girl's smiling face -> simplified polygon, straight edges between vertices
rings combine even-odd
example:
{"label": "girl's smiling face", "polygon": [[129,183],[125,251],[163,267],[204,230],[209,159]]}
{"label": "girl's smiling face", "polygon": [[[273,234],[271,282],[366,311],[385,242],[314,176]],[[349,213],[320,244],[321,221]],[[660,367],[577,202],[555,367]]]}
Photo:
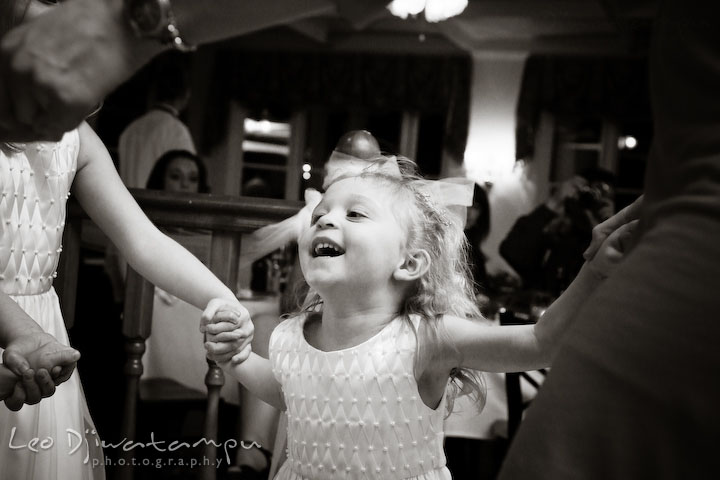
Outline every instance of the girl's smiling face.
{"label": "girl's smiling face", "polygon": [[330,186],[320,203],[312,214],[311,227],[305,231],[299,240],[300,263],[307,283],[321,294],[335,287],[348,286],[359,295],[368,293],[371,288],[386,288],[392,280],[393,273],[404,260],[406,237],[394,213],[398,208],[399,198],[391,192],[378,179],[358,178],[347,178],[339,181]]}

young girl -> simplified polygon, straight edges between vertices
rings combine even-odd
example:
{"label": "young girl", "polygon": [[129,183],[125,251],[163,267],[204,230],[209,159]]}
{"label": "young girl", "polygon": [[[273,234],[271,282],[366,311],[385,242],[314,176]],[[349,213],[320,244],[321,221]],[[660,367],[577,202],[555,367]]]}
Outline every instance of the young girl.
{"label": "young girl", "polygon": [[[82,124],[78,129],[66,133],[58,143],[3,144],[0,154],[0,289],[11,297],[47,332],[65,344],[69,343],[57,296],[52,286],[58,261],[70,187],[91,219],[111,238],[132,267],[159,287],[200,308],[204,308],[212,298],[221,297],[231,304],[236,303],[233,293],[195,258],[178,244],[164,235],[147,219],[120,180],[107,150],[87,124]],[[58,387],[54,395],[33,406],[26,406],[16,413],[0,406],[0,478],[84,479],[105,477],[102,467],[93,467],[94,461],[103,459],[77,373],[73,373],[69,380]],[[0,17],[5,25],[41,14],[49,8],[45,2],[31,0],[18,2],[3,1],[0,5]],[[77,436],[88,441],[80,448],[75,448],[79,442]]]}
{"label": "young girl", "polygon": [[[443,417],[457,391],[483,396],[479,380],[469,369],[489,371],[524,371],[548,366],[558,339],[587,295],[601,282],[619,255],[607,248],[583,268],[575,282],[535,326],[487,327],[472,320],[479,317],[468,275],[462,227],[445,208],[437,204],[426,184],[396,175],[366,172],[354,177],[336,179],[312,214],[311,226],[300,236],[299,247],[301,265],[306,281],[317,293],[300,313],[282,322],[271,335],[269,361],[249,352],[240,332],[231,332],[232,308],[219,301],[208,307],[201,328],[209,333],[207,351],[231,374],[262,399],[288,412],[288,457],[276,479],[394,478],[449,479],[443,451]],[[605,248],[617,241],[618,232],[608,239]]]}

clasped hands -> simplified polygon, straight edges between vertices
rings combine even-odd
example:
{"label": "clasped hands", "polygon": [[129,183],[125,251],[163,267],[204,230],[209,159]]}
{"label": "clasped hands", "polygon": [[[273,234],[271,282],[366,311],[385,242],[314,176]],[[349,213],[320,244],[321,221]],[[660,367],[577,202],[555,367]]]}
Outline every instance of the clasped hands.
{"label": "clasped hands", "polygon": [[76,350],[60,343],[50,334],[35,331],[20,336],[12,340],[2,354],[3,360],[3,367],[11,371],[18,378],[13,387],[7,384],[0,394],[0,398],[4,398],[6,406],[13,411],[20,410],[24,404],[36,404],[43,398],[53,395],[57,386],[69,379],[81,354]]}
{"label": "clasped hands", "polygon": [[201,317],[200,331],[205,334],[205,347],[208,358],[222,365],[227,363],[238,364],[243,362],[250,356],[254,329],[248,310],[238,302],[224,299],[213,299],[208,304]]}

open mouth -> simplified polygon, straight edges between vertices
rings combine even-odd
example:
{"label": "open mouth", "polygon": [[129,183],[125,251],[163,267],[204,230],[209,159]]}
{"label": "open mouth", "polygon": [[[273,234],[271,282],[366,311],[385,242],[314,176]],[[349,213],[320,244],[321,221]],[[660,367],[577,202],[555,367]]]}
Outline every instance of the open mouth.
{"label": "open mouth", "polygon": [[312,241],[312,257],[334,257],[342,255],[345,253],[345,250],[334,242],[328,239],[324,238],[320,238]]}

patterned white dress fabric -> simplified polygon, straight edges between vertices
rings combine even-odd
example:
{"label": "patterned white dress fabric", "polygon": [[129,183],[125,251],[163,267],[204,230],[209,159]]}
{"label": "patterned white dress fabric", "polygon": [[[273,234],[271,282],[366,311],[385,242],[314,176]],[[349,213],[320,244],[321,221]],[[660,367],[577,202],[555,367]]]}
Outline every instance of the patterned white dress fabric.
{"label": "patterned white dress fabric", "polygon": [[[59,143],[31,143],[12,150],[6,148],[0,151],[0,289],[7,294],[46,331],[65,344],[69,342],[58,299],[52,285],[58,263],[66,214],[66,203],[76,171],[79,142],[78,131],[67,132]],[[98,435],[89,414],[77,371],[67,381],[58,387],[55,394],[36,405],[25,405],[19,412],[12,412],[0,403],[0,479],[101,479],[105,477]]]}
{"label": "patterned white dress fabric", "polygon": [[270,342],[270,358],[275,376],[282,386],[288,416],[288,458],[274,478],[284,480],[332,479],[405,479],[444,480],[452,478],[447,470],[443,448],[443,420],[445,412],[445,396],[436,410],[426,406],[420,397],[413,370],[416,348],[415,332],[407,320],[396,318],[370,339],[354,347],[332,352],[320,351],[307,343],[303,331],[306,315],[287,319],[274,330]]}

